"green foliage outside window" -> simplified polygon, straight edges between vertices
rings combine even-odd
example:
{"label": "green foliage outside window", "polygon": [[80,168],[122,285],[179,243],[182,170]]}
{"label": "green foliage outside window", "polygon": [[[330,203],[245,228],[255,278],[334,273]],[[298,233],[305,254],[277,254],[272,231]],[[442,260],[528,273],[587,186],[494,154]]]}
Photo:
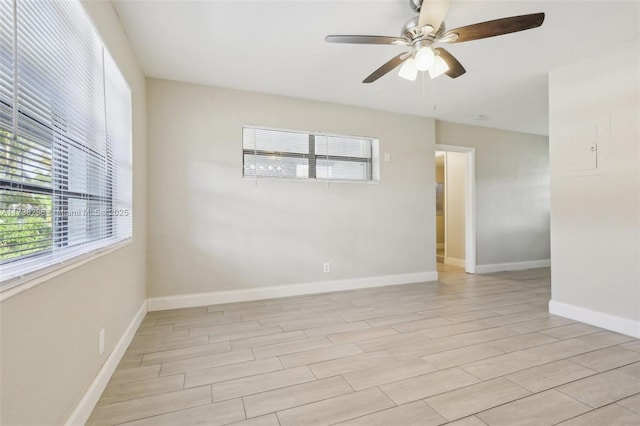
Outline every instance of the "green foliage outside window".
{"label": "green foliage outside window", "polygon": [[[35,253],[51,249],[53,245],[52,216],[52,196],[48,194],[40,194],[15,190],[0,190],[0,263],[9,260],[23,257]],[[31,155],[42,156],[41,149],[32,144],[18,143],[12,138],[10,133],[0,130],[0,179],[9,178],[10,171],[19,170],[21,165],[25,169],[24,163]],[[32,173],[27,170],[23,175],[23,182],[30,183],[37,177],[42,182],[43,173],[46,179],[50,172],[41,172],[34,169]],[[23,151],[28,148],[28,152]]]}

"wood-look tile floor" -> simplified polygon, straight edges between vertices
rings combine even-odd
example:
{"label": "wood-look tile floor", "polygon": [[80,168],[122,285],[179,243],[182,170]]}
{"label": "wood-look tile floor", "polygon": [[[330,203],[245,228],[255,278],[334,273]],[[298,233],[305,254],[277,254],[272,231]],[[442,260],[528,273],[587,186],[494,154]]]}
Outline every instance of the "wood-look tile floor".
{"label": "wood-look tile floor", "polygon": [[440,282],[396,286],[148,313],[92,414],[88,424],[167,425],[336,425],[521,425],[640,425],[640,340],[549,314],[550,274],[548,269],[469,276],[460,269],[439,264]]}

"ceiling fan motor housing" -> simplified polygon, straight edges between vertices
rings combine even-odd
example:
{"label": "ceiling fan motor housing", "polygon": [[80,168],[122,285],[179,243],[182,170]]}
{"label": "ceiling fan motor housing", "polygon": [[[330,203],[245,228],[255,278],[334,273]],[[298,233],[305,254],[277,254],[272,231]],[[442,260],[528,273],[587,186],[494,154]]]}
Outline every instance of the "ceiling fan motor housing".
{"label": "ceiling fan motor housing", "polygon": [[440,27],[437,31],[432,31],[426,35],[424,33],[424,28],[419,27],[419,17],[415,16],[407,21],[403,26],[401,32],[401,37],[408,39],[413,45],[418,39],[429,40],[433,43],[434,40],[445,32],[445,25],[443,21]]}
{"label": "ceiling fan motor housing", "polygon": [[412,40],[422,35],[422,29],[418,27],[418,15],[408,20],[403,26],[401,32],[401,36],[410,40]]}

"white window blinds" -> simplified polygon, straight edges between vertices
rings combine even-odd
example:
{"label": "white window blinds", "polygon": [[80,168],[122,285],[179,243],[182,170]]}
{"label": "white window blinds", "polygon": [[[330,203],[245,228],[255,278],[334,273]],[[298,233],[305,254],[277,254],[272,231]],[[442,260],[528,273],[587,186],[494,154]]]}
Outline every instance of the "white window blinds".
{"label": "white window blinds", "polygon": [[3,290],[18,283],[20,276],[126,239],[132,236],[131,165],[131,105],[129,88],[79,2],[63,1],[0,0],[0,121],[0,281]]}
{"label": "white window blinds", "polygon": [[368,181],[373,179],[372,167],[373,167],[375,139],[330,135],[308,132],[268,129],[246,126],[243,129],[243,175],[249,177],[271,177],[308,179]]}

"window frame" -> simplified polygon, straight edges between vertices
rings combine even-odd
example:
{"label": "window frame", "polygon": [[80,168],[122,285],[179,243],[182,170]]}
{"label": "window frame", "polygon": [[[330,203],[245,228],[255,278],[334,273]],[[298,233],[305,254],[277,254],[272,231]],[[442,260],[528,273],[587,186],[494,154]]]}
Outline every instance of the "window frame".
{"label": "window frame", "polygon": [[[305,182],[375,184],[379,183],[380,179],[379,164],[379,141],[378,137],[339,134],[324,132],[278,128],[247,124],[242,126],[241,133],[242,176],[244,179],[257,180],[301,181]],[[249,149],[244,148],[243,138],[245,129],[250,129],[305,134],[309,137],[308,154],[285,151],[277,151]],[[287,158],[299,158],[308,159],[308,176],[304,177],[247,175],[245,173],[245,157],[247,155],[271,156]],[[370,158],[346,156],[316,154],[315,146],[317,137],[357,139],[369,141]],[[359,163],[366,163],[366,179],[337,179],[317,177],[317,159]]]}

